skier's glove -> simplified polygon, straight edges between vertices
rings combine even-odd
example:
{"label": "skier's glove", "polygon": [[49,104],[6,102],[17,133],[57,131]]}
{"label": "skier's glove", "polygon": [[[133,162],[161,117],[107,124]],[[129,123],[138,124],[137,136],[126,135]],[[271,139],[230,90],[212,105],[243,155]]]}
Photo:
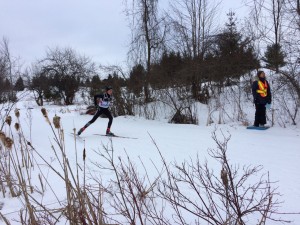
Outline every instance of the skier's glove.
{"label": "skier's glove", "polygon": [[269,110],[271,109],[271,104],[267,103],[269,104],[266,104],[266,109]]}

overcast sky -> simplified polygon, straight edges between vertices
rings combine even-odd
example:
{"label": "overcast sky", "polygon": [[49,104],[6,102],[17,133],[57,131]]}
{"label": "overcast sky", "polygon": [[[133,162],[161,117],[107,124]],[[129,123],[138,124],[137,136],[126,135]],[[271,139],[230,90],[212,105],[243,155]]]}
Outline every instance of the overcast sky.
{"label": "overcast sky", "polygon": [[[23,0],[0,0],[0,38],[6,37],[9,41],[9,46],[12,56],[19,57],[27,65],[36,60],[44,57],[47,48],[62,47],[70,47],[80,53],[92,58],[94,62],[105,64],[122,64],[126,59],[126,55],[128,48],[130,33],[123,11],[124,9],[123,0]],[[242,0],[223,0],[222,7],[224,14],[231,8],[239,14],[242,8]],[[160,0],[166,2],[168,0]]]}

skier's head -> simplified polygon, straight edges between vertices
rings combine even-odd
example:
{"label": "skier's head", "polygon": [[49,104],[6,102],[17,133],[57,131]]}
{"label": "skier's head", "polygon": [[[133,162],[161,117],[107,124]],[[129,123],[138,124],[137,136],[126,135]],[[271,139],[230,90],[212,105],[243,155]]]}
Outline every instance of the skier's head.
{"label": "skier's head", "polygon": [[111,95],[112,93],[112,87],[111,86],[107,86],[106,88],[106,92]]}
{"label": "skier's head", "polygon": [[257,77],[260,78],[264,79],[265,78],[265,74],[264,71],[258,71],[257,73]]}

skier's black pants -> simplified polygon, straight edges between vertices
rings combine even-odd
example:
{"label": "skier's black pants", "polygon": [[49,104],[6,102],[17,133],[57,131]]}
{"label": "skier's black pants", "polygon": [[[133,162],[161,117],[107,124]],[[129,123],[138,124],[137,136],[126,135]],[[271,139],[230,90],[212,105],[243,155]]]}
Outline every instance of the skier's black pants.
{"label": "skier's black pants", "polygon": [[266,124],[266,108],[264,104],[255,104],[256,110],[255,115],[255,119],[254,126],[259,126],[261,123],[262,125]]}
{"label": "skier's black pants", "polygon": [[109,120],[107,128],[111,129],[109,128],[111,127],[113,120],[113,118],[110,111],[109,112],[108,108],[103,108],[99,107],[94,116],[84,127],[86,128],[87,127],[91,124],[95,122],[98,117],[102,114],[106,115],[107,116]]}

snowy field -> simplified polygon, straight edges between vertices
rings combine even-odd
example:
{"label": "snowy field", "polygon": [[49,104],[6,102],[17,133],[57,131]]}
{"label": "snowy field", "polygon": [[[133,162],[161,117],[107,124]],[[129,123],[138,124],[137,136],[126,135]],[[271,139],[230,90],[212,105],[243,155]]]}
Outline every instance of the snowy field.
{"label": "snowy field", "polygon": [[[76,150],[78,155],[78,164],[83,166],[82,153],[85,146],[87,157],[86,164],[90,173],[101,177],[104,181],[112,174],[108,172],[99,174],[94,165],[95,162],[101,164],[103,159],[94,151],[101,151],[104,146],[113,146],[115,157],[128,155],[130,159],[140,165],[138,161],[142,160],[150,175],[156,174],[153,163],[156,167],[161,168],[161,160],[153,140],[161,152],[166,161],[179,163],[188,160],[194,159],[199,156],[200,161],[208,160],[209,166],[216,171],[220,171],[219,165],[209,156],[207,149],[216,148],[216,144],[211,137],[213,132],[216,128],[221,140],[221,131],[226,136],[231,135],[228,147],[228,154],[231,165],[240,165],[263,166],[263,172],[269,172],[271,181],[277,181],[278,192],[282,195],[279,200],[283,202],[279,212],[288,213],[300,213],[300,129],[292,126],[287,128],[275,127],[265,131],[248,130],[240,124],[234,123],[223,125],[216,125],[206,126],[206,115],[199,113],[199,125],[186,125],[170,124],[163,120],[157,121],[134,117],[124,116],[114,118],[111,131],[118,135],[137,138],[135,139],[111,138],[93,135],[97,134],[104,134],[108,120],[104,118],[100,118],[81,135],[83,140],[76,140],[76,149],[74,139],[70,134],[74,128],[78,129],[91,119],[91,115],[82,115],[74,109],[79,107],[45,106],[51,121],[54,115],[61,117],[61,124],[64,131],[66,153],[70,161],[70,165],[76,167]],[[20,122],[25,136],[36,150],[56,168],[58,165],[51,148],[51,144],[55,145],[52,131],[42,114],[40,106],[30,110],[28,102],[19,102],[17,106],[20,110]],[[48,167],[39,161],[40,169],[47,175],[48,183],[53,186],[56,198],[48,188],[43,196],[35,192],[34,196],[46,205],[57,204],[57,198],[63,201],[66,197],[64,188],[65,184],[56,175],[51,173]],[[12,218],[17,218],[22,202],[17,198],[0,196],[0,201],[4,203],[1,213],[15,224]],[[292,225],[300,225],[300,215],[292,214],[284,214],[280,216],[286,220],[291,220]],[[34,179],[39,172],[37,167],[33,171],[32,176]],[[37,179],[32,182],[38,187],[40,183]],[[9,133],[9,128],[5,125],[4,132]],[[12,128],[12,135],[17,136],[17,132]],[[12,115],[14,123],[17,119]],[[272,221],[266,224],[273,224]]]}

